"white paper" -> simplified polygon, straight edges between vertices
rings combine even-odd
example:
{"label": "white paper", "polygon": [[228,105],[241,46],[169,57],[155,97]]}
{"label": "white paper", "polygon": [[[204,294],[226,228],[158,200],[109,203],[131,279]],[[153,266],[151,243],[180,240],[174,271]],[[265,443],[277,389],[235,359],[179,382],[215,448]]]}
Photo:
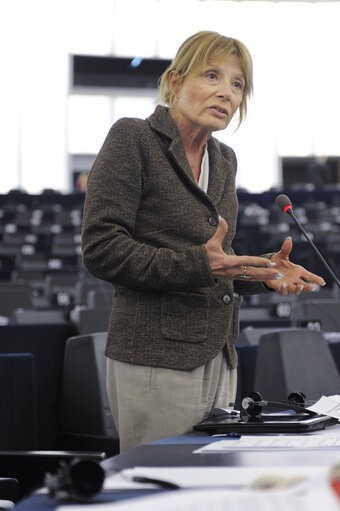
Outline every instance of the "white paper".
{"label": "white paper", "polygon": [[322,415],[326,415],[335,418],[340,419],[340,395],[335,395],[333,396],[323,396],[315,403],[311,406],[306,408],[311,411]]}
{"label": "white paper", "polygon": [[[314,509],[324,509],[328,511],[339,511],[338,502],[327,484],[317,485],[315,490],[311,489],[310,493],[296,495],[289,491],[239,491],[217,490],[185,490],[164,492],[160,494],[106,504],[90,504],[86,506],[86,511],[190,511],[227,511],[274,511],[310,511]],[[59,506],[56,511],[84,511],[84,506]]]}
{"label": "white paper", "polygon": [[[0,508],[3,509],[13,509],[14,507],[14,503],[12,501],[6,500],[0,500]],[[0,318],[1,320],[1,316]]]}
{"label": "white paper", "polygon": [[[329,484],[329,467],[325,466],[319,467],[271,467],[138,467],[124,470],[120,475],[126,478],[140,475],[169,481],[184,485],[192,486],[196,485],[202,487],[195,489],[184,489],[164,492],[149,496],[138,497],[111,503],[95,504],[86,504],[86,511],[212,511],[226,511],[273,511],[309,511],[316,509],[331,511],[339,511],[340,504]],[[296,483],[287,488],[268,491],[263,489],[253,490],[245,487],[264,477],[305,478],[300,482]],[[84,505],[58,506],[57,511],[84,511]],[[244,486],[234,490],[213,487],[225,483],[232,485]],[[106,490],[115,489],[108,484],[112,477],[107,479],[105,486]],[[210,485],[211,489],[203,489],[202,485]]]}
{"label": "white paper", "polygon": [[208,453],[249,450],[272,450],[309,449],[340,448],[340,437],[338,434],[316,435],[300,434],[298,435],[279,435],[271,436],[265,435],[243,436],[239,439],[235,440],[231,439],[218,441],[208,444],[201,448],[194,451],[195,454]]}
{"label": "white paper", "polygon": [[323,466],[317,467],[296,466],[288,467],[272,466],[262,467],[138,467],[126,469],[119,473],[106,478],[104,486],[104,490],[111,490],[135,488],[155,488],[155,485],[132,482],[133,476],[142,476],[170,482],[178,485],[182,488],[187,488],[220,487],[226,489],[232,487],[237,487],[242,488],[252,483],[259,478],[265,477],[273,474],[278,477],[301,478],[305,478],[309,480],[313,478],[323,478],[328,472],[328,467]]}

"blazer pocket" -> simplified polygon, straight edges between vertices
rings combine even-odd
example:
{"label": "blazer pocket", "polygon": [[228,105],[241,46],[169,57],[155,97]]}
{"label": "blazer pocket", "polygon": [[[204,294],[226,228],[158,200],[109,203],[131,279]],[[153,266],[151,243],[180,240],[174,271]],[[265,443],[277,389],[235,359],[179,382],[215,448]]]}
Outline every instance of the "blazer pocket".
{"label": "blazer pocket", "polygon": [[183,341],[197,343],[204,341],[207,337],[208,329],[208,324],[210,301],[210,297],[202,294],[177,293],[172,293],[162,294],[161,301],[161,328],[162,334],[165,338],[177,341]]}

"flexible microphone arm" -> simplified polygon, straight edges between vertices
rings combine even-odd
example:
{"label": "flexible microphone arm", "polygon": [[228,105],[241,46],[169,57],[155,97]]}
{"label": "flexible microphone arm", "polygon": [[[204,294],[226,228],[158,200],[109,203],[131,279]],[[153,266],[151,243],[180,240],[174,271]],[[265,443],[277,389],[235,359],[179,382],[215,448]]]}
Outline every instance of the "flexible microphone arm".
{"label": "flexible microphone arm", "polygon": [[319,251],[312,241],[303,227],[299,221],[296,217],[294,213],[292,204],[288,196],[282,194],[277,197],[275,201],[277,206],[285,213],[291,216],[294,221],[318,257],[319,259],[328,271],[334,280],[337,286],[340,288],[340,282],[332,270]]}

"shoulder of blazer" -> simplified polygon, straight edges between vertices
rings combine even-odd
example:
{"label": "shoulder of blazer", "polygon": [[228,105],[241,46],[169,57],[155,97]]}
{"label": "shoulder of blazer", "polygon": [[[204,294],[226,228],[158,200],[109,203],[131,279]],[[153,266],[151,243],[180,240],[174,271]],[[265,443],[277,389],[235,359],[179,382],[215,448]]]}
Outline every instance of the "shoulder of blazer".
{"label": "shoulder of blazer", "polygon": [[[181,150],[180,135],[176,125],[170,116],[168,108],[158,105],[152,115],[147,118],[146,121],[152,130],[162,136],[168,139],[169,146],[173,149],[174,153],[177,157],[177,161],[182,168],[187,167],[185,155]],[[208,141],[208,149],[210,161],[213,167],[219,169],[223,176],[224,172],[231,172],[235,176],[237,168],[237,161],[236,156],[232,148],[221,142],[212,135]],[[187,168],[187,172],[190,176],[191,174]]]}
{"label": "shoulder of blazer", "polygon": [[125,138],[133,138],[137,137],[140,142],[150,143],[150,136],[152,132],[167,138],[170,144],[175,139],[180,137],[176,124],[172,121],[167,108],[158,105],[153,113],[146,119],[124,117],[120,119],[112,126],[111,131],[118,133]]}
{"label": "shoulder of blazer", "polygon": [[[168,108],[158,105],[152,115],[149,116],[146,120],[150,126],[153,130],[168,137],[172,139],[176,138],[179,134],[177,127],[173,120],[171,118],[169,114]],[[236,157],[233,149],[212,136],[208,142],[208,150],[218,153],[225,158],[231,163],[235,165],[236,163]]]}
{"label": "shoulder of blazer", "polygon": [[146,120],[149,125],[152,129],[160,134],[164,135],[171,139],[173,139],[179,136],[179,133],[176,125],[170,116],[168,108],[158,105],[152,115],[149,116]]}

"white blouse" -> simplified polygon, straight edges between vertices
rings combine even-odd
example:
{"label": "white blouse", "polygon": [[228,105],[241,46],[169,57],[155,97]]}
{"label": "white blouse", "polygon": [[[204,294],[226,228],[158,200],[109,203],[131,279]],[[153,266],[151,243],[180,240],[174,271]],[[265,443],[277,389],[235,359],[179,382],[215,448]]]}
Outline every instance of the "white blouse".
{"label": "white blouse", "polygon": [[206,194],[208,189],[209,175],[209,156],[207,148],[207,144],[206,143],[205,149],[202,160],[201,166],[201,170],[198,185]]}

